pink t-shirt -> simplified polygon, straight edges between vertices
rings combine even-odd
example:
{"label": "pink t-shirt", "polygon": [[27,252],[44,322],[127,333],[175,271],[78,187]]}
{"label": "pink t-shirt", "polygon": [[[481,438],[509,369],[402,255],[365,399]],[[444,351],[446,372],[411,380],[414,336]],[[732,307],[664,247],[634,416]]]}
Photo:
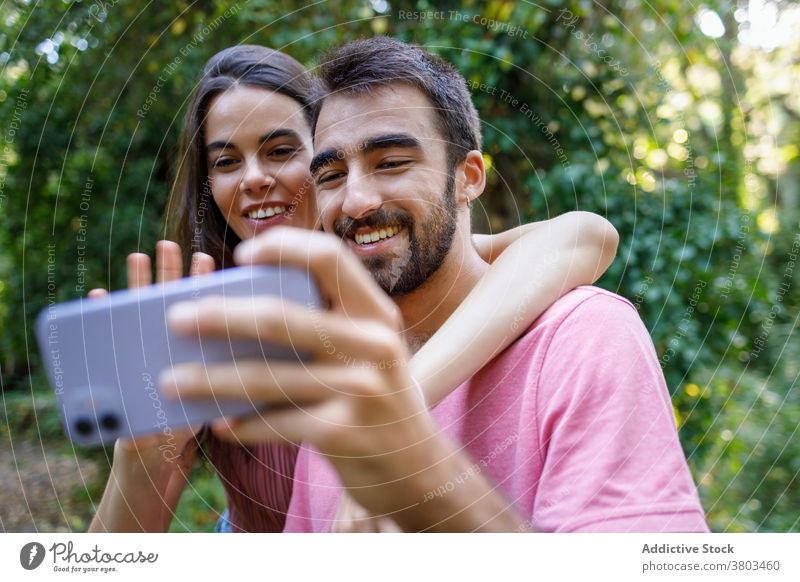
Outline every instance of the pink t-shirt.
{"label": "pink t-shirt", "polygon": [[[634,307],[624,298],[594,287],[579,287],[552,305],[523,336],[431,411],[443,430],[475,460],[474,469],[490,479],[525,518],[539,531],[608,531],[623,532],[708,531],[701,505],[678,439],[672,405],[652,342]],[[330,531],[342,490],[337,475],[325,458],[308,447],[302,447],[297,460],[294,489],[284,531]],[[455,485],[443,483],[440,493]]]}

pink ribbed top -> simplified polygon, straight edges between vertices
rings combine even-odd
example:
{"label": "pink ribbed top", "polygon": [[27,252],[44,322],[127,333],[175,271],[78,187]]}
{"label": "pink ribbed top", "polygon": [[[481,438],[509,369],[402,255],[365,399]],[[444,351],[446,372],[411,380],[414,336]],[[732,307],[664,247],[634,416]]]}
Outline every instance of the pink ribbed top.
{"label": "pink ribbed top", "polygon": [[292,492],[292,482],[298,450],[295,444],[261,444],[253,446],[246,446],[217,439],[208,431],[205,442],[206,453],[224,485],[229,507],[229,518],[234,532],[263,532],[274,533],[283,531]]}

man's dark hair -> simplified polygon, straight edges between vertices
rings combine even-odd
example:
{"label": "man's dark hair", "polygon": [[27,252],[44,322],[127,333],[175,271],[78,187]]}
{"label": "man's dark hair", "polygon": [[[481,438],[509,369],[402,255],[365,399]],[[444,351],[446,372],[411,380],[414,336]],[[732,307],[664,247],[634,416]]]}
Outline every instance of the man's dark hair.
{"label": "man's dark hair", "polygon": [[331,95],[356,95],[368,93],[376,88],[399,82],[409,84],[421,90],[427,97],[434,109],[439,129],[447,143],[448,162],[451,168],[462,161],[470,150],[481,150],[481,136],[480,121],[465,80],[451,64],[417,46],[404,43],[393,38],[380,36],[355,41],[330,50],[323,55],[315,72],[317,79],[312,101],[312,133],[316,130],[317,121],[325,98]]}

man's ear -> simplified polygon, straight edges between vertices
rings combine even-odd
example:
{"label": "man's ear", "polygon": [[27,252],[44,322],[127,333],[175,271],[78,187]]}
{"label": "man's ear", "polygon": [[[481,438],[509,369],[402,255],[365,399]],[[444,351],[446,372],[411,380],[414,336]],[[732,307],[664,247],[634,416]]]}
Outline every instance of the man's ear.
{"label": "man's ear", "polygon": [[457,192],[458,202],[468,206],[481,195],[484,190],[486,182],[486,173],[483,156],[478,150],[473,150],[467,153],[465,160],[459,166],[457,178],[458,190]]}

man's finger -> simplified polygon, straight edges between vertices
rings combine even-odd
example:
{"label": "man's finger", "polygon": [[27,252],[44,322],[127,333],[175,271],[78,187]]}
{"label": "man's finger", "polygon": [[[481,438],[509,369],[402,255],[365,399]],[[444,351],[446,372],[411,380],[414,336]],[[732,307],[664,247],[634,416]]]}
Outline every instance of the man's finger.
{"label": "man's finger", "polygon": [[194,364],[180,364],[160,374],[159,385],[164,397],[180,400],[234,400],[250,402],[259,407],[266,404],[287,405],[307,404],[324,400],[345,393],[368,397],[373,387],[381,382],[375,370],[322,364],[303,366],[285,362],[272,362],[266,363],[262,360],[247,360],[229,364],[210,365]]}
{"label": "man's finger", "polygon": [[344,492],[340,501],[340,505],[338,509],[332,525],[331,531],[335,533],[380,533],[377,528],[378,522],[370,513],[359,504],[353,500],[347,492]]}
{"label": "man's finger", "polygon": [[327,403],[322,405],[315,406],[299,410],[293,409],[264,410],[258,414],[233,420],[222,418],[211,423],[211,429],[215,436],[223,440],[240,444],[258,444],[266,442],[274,442],[283,443],[290,442],[299,444],[304,441],[313,440],[319,431],[319,418],[327,415],[325,409],[331,405]]}
{"label": "man's finger", "polygon": [[89,291],[87,296],[91,299],[97,299],[105,297],[108,295],[108,291],[103,288],[96,288]]}
{"label": "man's finger", "polygon": [[165,240],[157,241],[156,248],[156,281],[159,283],[180,279],[183,275],[183,266],[180,246],[176,242]]}
{"label": "man's finger", "polygon": [[315,277],[323,295],[331,301],[333,309],[357,318],[377,318],[395,328],[400,324],[399,312],[396,306],[376,284],[371,275],[353,253],[349,251],[339,239],[331,235],[289,227],[275,227],[239,245],[235,251],[235,259],[238,264],[286,264],[306,269]]}
{"label": "man's finger", "polygon": [[311,310],[304,306],[267,296],[259,296],[248,298],[207,298],[199,301],[178,303],[167,312],[170,329],[178,333],[203,337],[248,339],[291,347],[299,352],[309,352],[318,360],[333,360],[345,363],[369,361],[384,370],[398,366],[398,358],[404,356],[406,349],[397,333],[384,324],[368,319],[353,320],[342,314]]}
{"label": "man's finger", "polygon": [[142,253],[132,253],[127,256],[127,279],[129,288],[133,288],[146,286],[152,284],[151,265],[150,257],[146,254]]}
{"label": "man's finger", "polygon": [[403,533],[402,529],[392,518],[388,517],[378,517],[372,519],[376,520],[376,528],[379,533]]}

